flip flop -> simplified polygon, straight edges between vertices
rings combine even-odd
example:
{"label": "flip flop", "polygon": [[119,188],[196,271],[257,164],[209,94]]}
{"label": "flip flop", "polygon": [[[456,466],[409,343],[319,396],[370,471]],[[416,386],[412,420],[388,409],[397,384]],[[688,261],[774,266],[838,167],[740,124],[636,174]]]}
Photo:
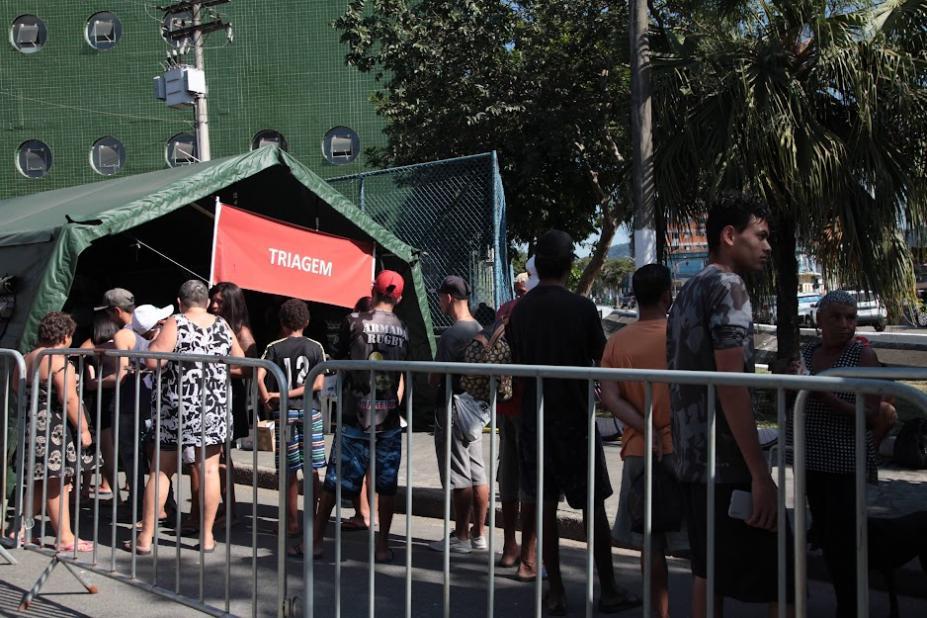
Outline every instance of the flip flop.
{"label": "flip flop", "polygon": [[[214,553],[216,550],[216,545],[215,543],[212,547],[203,549],[203,553],[208,554]],[[192,548],[196,551],[199,552],[201,548],[201,544],[198,544]]]}
{"label": "flip flop", "polygon": [[304,550],[298,546],[293,546],[288,549],[287,554],[287,558],[297,559],[301,560],[305,558]]}
{"label": "flip flop", "polygon": [[354,518],[348,518],[346,519],[342,519],[341,526],[343,531],[367,531],[369,527],[360,520],[360,521]]}
{"label": "flip flop", "polygon": [[[92,552],[94,548],[92,542],[90,541],[80,539],[76,539],[77,551],[83,553]],[[58,553],[72,553],[75,548],[75,542],[65,545],[60,545],[56,548]]]}
{"label": "flip flop", "polygon": [[511,568],[516,567],[520,565],[520,558],[516,557],[512,563],[508,564],[504,563],[504,558],[500,558],[496,565],[501,568]]}
{"label": "flip flop", "polygon": [[388,549],[386,558],[375,558],[375,563],[380,564],[388,564],[393,562],[394,556],[392,549]]}
{"label": "flip flop", "polygon": [[598,606],[599,613],[606,614],[615,614],[630,609],[638,607],[642,605],[642,599],[626,590],[619,590],[619,600],[611,603],[605,603],[600,599]]}
{"label": "flip flop", "polygon": [[[147,547],[147,548],[136,545],[135,550],[135,554],[139,556],[146,556],[151,555],[153,550],[151,546]],[[123,543],[123,549],[126,551],[131,553],[133,549],[131,540],[128,540]]]}

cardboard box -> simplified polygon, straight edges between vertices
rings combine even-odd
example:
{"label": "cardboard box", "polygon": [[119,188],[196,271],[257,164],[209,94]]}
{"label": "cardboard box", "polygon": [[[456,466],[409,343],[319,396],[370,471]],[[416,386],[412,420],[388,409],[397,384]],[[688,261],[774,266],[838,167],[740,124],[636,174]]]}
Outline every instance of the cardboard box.
{"label": "cardboard box", "polygon": [[257,425],[257,438],[256,443],[258,451],[262,451],[275,452],[275,441],[276,429],[275,422],[271,420],[267,421],[258,420]]}

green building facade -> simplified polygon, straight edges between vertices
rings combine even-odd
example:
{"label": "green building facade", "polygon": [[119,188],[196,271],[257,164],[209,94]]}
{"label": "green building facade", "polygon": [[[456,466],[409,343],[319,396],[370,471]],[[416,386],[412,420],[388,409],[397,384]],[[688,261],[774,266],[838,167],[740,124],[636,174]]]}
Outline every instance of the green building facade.
{"label": "green building facade", "polygon": [[[174,3],[139,0],[0,0],[0,25],[7,30],[7,41],[0,43],[0,199],[101,180],[109,176],[142,173],[193,160],[187,141],[195,134],[193,109],[171,109],[154,97],[153,78],[161,73],[170,45],[161,35],[164,14],[157,6]],[[344,48],[331,24],[344,10],[347,0],[237,0],[209,9],[232,25],[234,40],[229,43],[223,30],[207,36],[205,56],[212,158],[247,152],[267,131],[282,135],[289,152],[324,178],[364,170],[363,148],[383,143],[382,125],[369,101],[374,79],[344,64]],[[338,138],[335,156],[323,154],[323,139],[333,131]],[[184,57],[193,65],[193,50]],[[168,145],[177,136],[179,149]]]}

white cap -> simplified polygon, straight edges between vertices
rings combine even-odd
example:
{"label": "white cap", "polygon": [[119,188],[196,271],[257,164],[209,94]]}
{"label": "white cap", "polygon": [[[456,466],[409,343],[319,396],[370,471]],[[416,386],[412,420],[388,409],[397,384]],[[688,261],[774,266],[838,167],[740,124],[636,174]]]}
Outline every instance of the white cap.
{"label": "white cap", "polygon": [[529,291],[536,287],[539,283],[539,279],[535,265],[535,257],[531,256],[527,261],[526,265],[526,269],[528,273],[527,288]]}
{"label": "white cap", "polygon": [[153,305],[146,304],[137,307],[133,313],[131,325],[132,330],[139,335],[143,335],[150,331],[161,321],[171,316],[174,311],[173,304],[159,308]]}

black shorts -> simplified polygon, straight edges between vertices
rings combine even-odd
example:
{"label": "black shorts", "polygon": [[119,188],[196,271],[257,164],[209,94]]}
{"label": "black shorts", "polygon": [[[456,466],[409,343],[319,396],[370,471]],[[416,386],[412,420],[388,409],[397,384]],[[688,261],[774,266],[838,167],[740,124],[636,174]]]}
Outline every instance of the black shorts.
{"label": "black shorts", "polygon": [[[778,601],[778,572],[777,533],[749,526],[744,521],[729,517],[728,512],[732,491],[739,490],[750,492],[750,483],[735,484],[717,483],[715,490],[715,517],[716,521],[715,550],[715,592],[748,603],[769,603]],[[707,486],[701,483],[681,483],[683,495],[683,504],[691,550],[691,568],[693,575],[703,578],[707,576]],[[790,603],[794,600],[793,544],[791,531],[787,530],[786,558],[787,598]]]}
{"label": "black shorts", "polygon": [[[580,424],[565,424],[551,423],[545,425],[543,502],[558,501],[563,495],[573,509],[585,509],[587,505],[587,467],[588,439],[585,426]],[[534,423],[522,421],[519,438],[519,447],[521,458],[520,472],[521,484],[525,499],[529,503],[537,503],[537,432]],[[613,492],[607,470],[601,439],[596,429],[594,446],[595,450],[594,500],[599,503],[611,496]]]}

